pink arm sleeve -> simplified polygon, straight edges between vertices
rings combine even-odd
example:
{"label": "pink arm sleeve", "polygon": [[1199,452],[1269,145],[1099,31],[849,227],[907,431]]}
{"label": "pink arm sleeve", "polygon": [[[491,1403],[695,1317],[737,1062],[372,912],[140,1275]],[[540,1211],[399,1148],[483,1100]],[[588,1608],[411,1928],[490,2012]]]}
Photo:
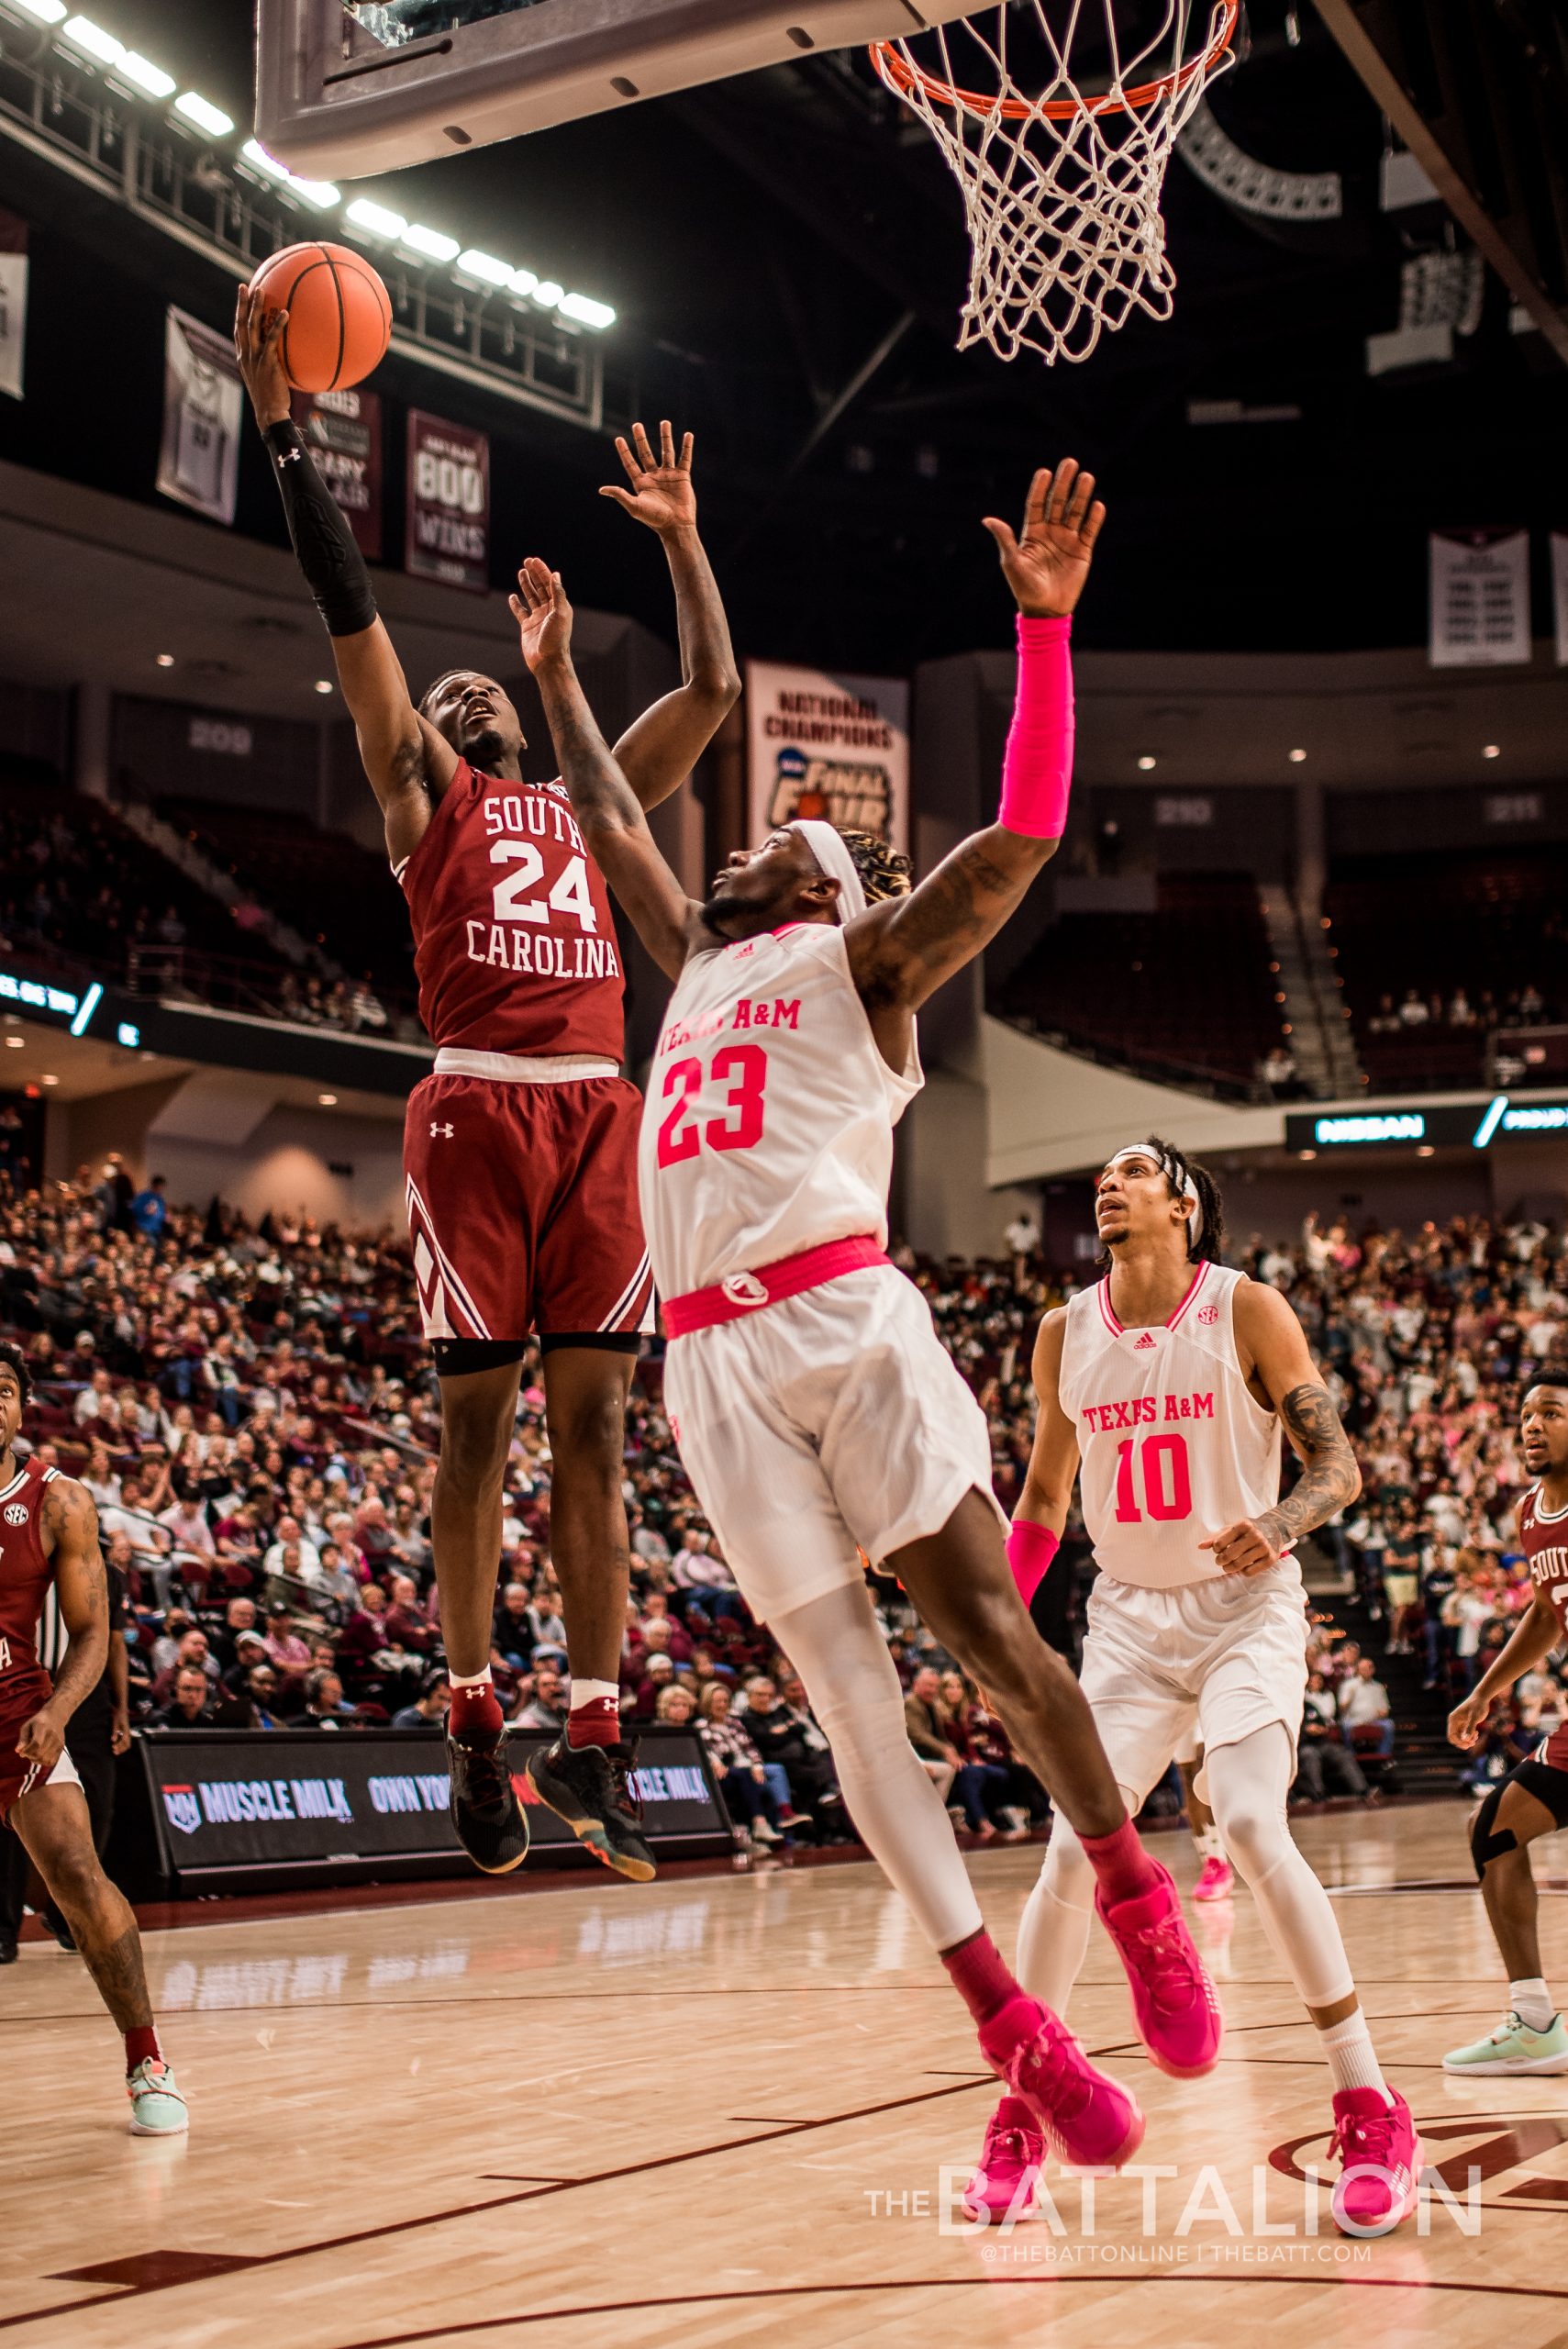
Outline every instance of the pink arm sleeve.
{"label": "pink arm sleeve", "polygon": [[1013,1577],[1026,1607],[1029,1605],[1058,1549],[1058,1536],[1046,1528],[1029,1520],[1016,1518],[1010,1526],[1006,1546]]}
{"label": "pink arm sleeve", "polygon": [[1060,839],[1064,832],[1073,765],[1074,718],[1069,618],[1030,618],[1020,613],[1017,619],[1018,655],[1015,708],[1006,752],[998,821],[1008,829],[1035,838]]}

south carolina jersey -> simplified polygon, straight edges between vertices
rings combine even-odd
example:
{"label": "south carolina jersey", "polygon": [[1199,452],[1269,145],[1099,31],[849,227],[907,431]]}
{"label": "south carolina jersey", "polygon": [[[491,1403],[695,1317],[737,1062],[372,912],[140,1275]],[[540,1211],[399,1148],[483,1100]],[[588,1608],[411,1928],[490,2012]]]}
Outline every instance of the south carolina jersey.
{"label": "south carolina jersey", "polygon": [[414,932],[421,1018],[436,1045],[521,1057],[594,1055],[618,1064],[624,1051],[623,978],[606,885],[586,852],[562,783],[539,785],[493,779],[461,762],[418,845],[394,871],[407,900]]}
{"label": "south carolina jersey", "polygon": [[1081,1455],[1080,1505],[1099,1567],[1117,1581],[1169,1588],[1210,1578],[1222,1571],[1199,1542],[1232,1523],[1273,1508],[1280,1495],[1281,1433],[1277,1418],[1250,1394],[1237,1354],[1232,1314],[1241,1273],[1204,1262],[1168,1324],[1124,1330],[1112,1309],[1108,1278],[1069,1301],[1059,1384],[1061,1408],[1075,1425]]}
{"label": "south carolina jersey", "polygon": [[872,1234],[885,1247],[894,1126],[924,1081],[916,1048],[901,1074],[884,1061],[851,976],[842,930],[837,926],[797,923],[690,957],[676,985],[654,1056],[641,1126],[639,1170],[643,1215],[656,1285],[663,1297],[677,1297],[835,1240]]}
{"label": "south carolina jersey", "polygon": [[1558,1612],[1560,1621],[1568,1629],[1568,1506],[1555,1512],[1546,1509],[1540,1481],[1527,1488],[1516,1508],[1518,1541],[1528,1558],[1535,1596],[1547,1598]]}
{"label": "south carolina jersey", "polygon": [[7,1747],[14,1742],[16,1727],[49,1699],[51,1685],[37,1653],[38,1626],[53,1577],[53,1564],[44,1552],[39,1518],[44,1489],[61,1472],[29,1458],[0,1490],[0,1738]]}

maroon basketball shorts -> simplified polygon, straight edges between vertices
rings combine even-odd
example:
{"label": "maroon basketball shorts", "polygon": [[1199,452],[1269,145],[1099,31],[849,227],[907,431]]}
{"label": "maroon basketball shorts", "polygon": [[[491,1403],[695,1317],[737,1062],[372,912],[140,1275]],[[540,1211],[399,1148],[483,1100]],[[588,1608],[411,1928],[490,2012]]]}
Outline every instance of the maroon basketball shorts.
{"label": "maroon basketball shorts", "polygon": [[16,1751],[17,1741],[26,1722],[48,1702],[53,1690],[42,1666],[19,1664],[9,1672],[0,1672],[0,1825],[4,1825],[13,1804],[39,1785],[80,1784],[79,1776],[68,1752],[63,1752],[51,1771],[44,1772],[39,1765],[24,1761]]}
{"label": "maroon basketball shorts", "polygon": [[420,1083],[410,1098],[404,1132],[407,1212],[423,1332],[428,1340],[518,1341],[528,1336],[631,1334],[652,1327],[652,1281],[639,1207],[637,1157],[642,1099],[638,1088],[617,1074],[534,1083],[439,1073]]}

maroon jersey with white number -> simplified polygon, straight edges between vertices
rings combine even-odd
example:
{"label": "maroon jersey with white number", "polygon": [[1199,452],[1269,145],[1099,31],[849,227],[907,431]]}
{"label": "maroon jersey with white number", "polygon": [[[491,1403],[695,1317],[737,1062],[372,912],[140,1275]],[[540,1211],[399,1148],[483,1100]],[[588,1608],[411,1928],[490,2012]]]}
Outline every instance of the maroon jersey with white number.
{"label": "maroon jersey with white number", "polygon": [[415,938],[421,1017],[436,1045],[521,1057],[587,1054],[619,1063],[624,1052],[623,976],[606,883],[587,853],[563,784],[511,782],[485,776],[461,760],[419,844],[394,871],[407,900]]}
{"label": "maroon jersey with white number", "polygon": [[53,1564],[44,1552],[40,1519],[43,1491],[60,1472],[29,1458],[0,1489],[0,1753],[14,1745],[16,1729],[50,1698],[51,1685],[37,1653],[37,1632],[45,1598],[53,1578]]}
{"label": "maroon jersey with white number", "polygon": [[1528,1558],[1535,1595],[1546,1597],[1556,1609],[1560,1620],[1568,1630],[1568,1506],[1553,1513],[1545,1507],[1541,1485],[1539,1481],[1525,1491],[1517,1507],[1517,1525],[1519,1542]]}

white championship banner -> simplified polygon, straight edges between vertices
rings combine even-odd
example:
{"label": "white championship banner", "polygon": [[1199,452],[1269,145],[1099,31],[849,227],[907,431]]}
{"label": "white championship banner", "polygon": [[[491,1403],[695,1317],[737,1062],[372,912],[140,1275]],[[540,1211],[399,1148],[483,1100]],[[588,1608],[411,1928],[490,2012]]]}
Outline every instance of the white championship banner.
{"label": "white championship banner", "polygon": [[165,380],[163,424],[156,485],[159,492],[228,526],[234,522],[244,396],[231,341],[171,305],[166,317]]}
{"label": "white championship banner", "polygon": [[1568,666],[1568,534],[1553,532],[1551,541],[1555,614],[1556,658],[1560,665]]}
{"label": "white championship banner", "polygon": [[749,831],[753,842],[797,816],[824,818],[841,829],[864,829],[907,852],[909,829],[909,686],[906,680],[841,675],[761,662],[748,662],[746,672]]}
{"label": "white championship banner", "polygon": [[0,393],[19,400],[24,396],[24,364],[28,285],[28,232],[26,224],[11,213],[0,211]]}
{"label": "white championship banner", "polygon": [[1432,666],[1527,664],[1531,657],[1528,534],[1527,530],[1434,531],[1430,538],[1430,617],[1429,662]]}

